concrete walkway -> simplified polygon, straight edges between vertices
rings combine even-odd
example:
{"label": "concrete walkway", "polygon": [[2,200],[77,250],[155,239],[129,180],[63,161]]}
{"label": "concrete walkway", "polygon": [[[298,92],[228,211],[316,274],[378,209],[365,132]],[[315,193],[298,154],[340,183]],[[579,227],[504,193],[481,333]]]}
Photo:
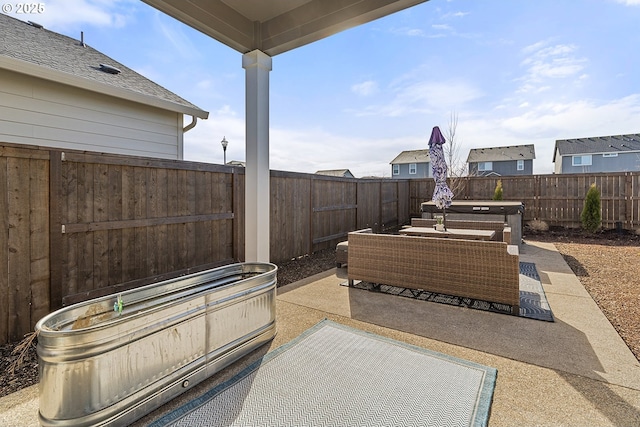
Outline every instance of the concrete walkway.
{"label": "concrete walkway", "polygon": [[[346,269],[332,270],[278,289],[277,306],[278,334],[273,342],[253,353],[137,422],[133,426],[143,426],[199,395],[218,383],[230,377],[268,351],[289,341],[324,318],[412,344],[497,368],[498,375],[489,426],[640,426],[640,365],[552,244],[530,243],[523,246],[520,260],[535,263],[555,319],[553,323],[419,301],[339,286],[346,280]],[[37,426],[37,385],[0,399],[0,426]]]}

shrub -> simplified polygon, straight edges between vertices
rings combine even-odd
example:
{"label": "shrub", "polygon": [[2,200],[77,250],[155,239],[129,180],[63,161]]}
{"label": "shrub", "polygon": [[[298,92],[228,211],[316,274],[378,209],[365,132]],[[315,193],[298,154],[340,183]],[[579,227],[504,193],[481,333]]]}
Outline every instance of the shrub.
{"label": "shrub", "polygon": [[499,201],[503,200],[503,191],[502,184],[501,180],[498,180],[496,185],[493,197],[494,202],[495,201]]}
{"label": "shrub", "polygon": [[586,195],[583,209],[581,216],[582,227],[589,232],[595,232],[601,225],[601,204],[600,193],[594,182],[590,187]]}
{"label": "shrub", "polygon": [[528,223],[529,228],[533,231],[541,232],[550,230],[549,229],[549,224],[544,221],[537,219],[533,220]]}

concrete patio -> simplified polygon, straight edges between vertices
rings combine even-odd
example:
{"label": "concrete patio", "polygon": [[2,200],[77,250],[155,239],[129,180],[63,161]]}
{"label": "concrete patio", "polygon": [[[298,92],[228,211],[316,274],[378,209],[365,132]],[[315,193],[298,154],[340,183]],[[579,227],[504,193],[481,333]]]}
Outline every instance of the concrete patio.
{"label": "concrete patio", "polygon": [[[258,350],[137,422],[135,426],[145,425],[199,395],[216,384],[229,378],[266,352],[287,342],[324,318],[432,350],[498,368],[498,375],[489,422],[489,426],[640,426],[640,365],[552,244],[534,242],[523,245],[520,261],[535,262],[555,319],[552,323],[408,299],[340,286],[346,279],[346,269],[331,270],[278,289],[277,310],[278,334],[272,343]],[[37,426],[38,388],[34,386],[0,399],[0,426]]]}

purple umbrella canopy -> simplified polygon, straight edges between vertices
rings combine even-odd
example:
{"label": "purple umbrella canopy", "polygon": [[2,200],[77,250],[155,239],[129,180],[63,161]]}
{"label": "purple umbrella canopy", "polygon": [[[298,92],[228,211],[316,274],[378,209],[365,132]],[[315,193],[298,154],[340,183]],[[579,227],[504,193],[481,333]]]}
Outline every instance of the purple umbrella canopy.
{"label": "purple umbrella canopy", "polygon": [[448,168],[444,156],[443,145],[446,141],[441,132],[438,126],[434,126],[429,142],[429,154],[432,167],[432,174],[436,184],[433,195],[432,200],[439,209],[445,209],[450,206],[454,195],[448,186],[446,181]]}

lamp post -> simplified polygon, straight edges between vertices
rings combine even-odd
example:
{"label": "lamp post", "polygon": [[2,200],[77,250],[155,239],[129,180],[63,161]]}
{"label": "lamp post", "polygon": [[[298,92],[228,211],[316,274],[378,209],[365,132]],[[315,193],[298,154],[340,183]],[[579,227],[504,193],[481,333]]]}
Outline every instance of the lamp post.
{"label": "lamp post", "polygon": [[221,144],[223,149],[223,153],[224,159],[223,157],[224,163],[222,164],[226,165],[226,151],[228,143],[228,142],[224,136],[221,142]]}

